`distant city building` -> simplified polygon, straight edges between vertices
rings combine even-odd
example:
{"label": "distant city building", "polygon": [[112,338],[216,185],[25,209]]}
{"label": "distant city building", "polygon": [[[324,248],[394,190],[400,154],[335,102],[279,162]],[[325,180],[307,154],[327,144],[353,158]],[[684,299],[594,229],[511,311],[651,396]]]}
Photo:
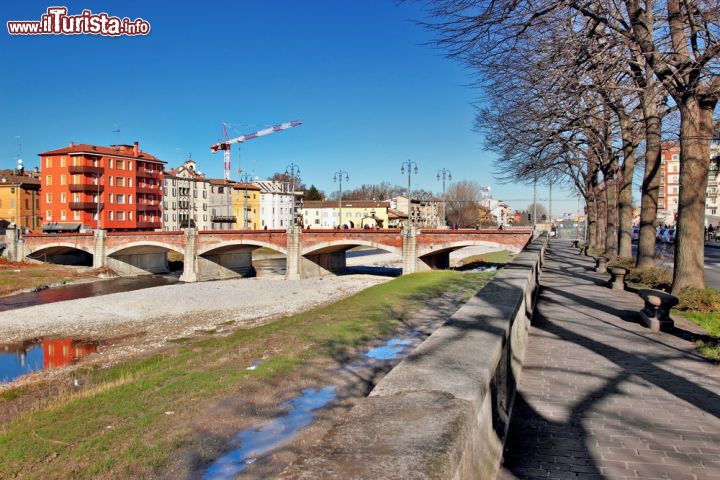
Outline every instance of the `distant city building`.
{"label": "distant city building", "polygon": [[661,159],[661,171],[660,190],[658,196],[658,203],[657,218],[658,222],[668,225],[674,225],[676,220],[676,215],[678,211],[679,193],[680,149],[678,144],[671,142],[666,142],[662,144]]}
{"label": "distant city building", "polygon": [[209,205],[211,226],[211,230],[230,230],[236,228],[237,217],[233,214],[233,191],[232,187],[234,183],[230,181],[222,179],[209,179],[210,189]]}
{"label": "distant city building", "polygon": [[209,180],[201,172],[197,171],[197,163],[190,158],[180,166],[165,173],[163,188],[163,230],[168,231],[182,230],[189,227],[193,227],[199,230],[208,230],[212,229],[211,215],[209,209],[211,185]]}
{"label": "distant city building", "polygon": [[[72,143],[67,147],[38,154],[41,162],[41,183],[42,189],[40,207],[43,219],[42,230],[47,231],[74,231],[98,228],[110,230],[156,230],[161,228],[162,181],[165,162],[141,150],[137,141],[132,145],[114,145],[109,147]],[[100,218],[98,218],[98,207],[100,207]]]}
{"label": "distant city building", "polygon": [[[286,229],[292,222],[293,197],[295,196],[296,200],[295,204],[300,204],[297,200],[300,193],[296,192],[293,196],[289,182],[282,182],[269,180],[254,182],[260,189],[260,225],[262,229]],[[297,218],[300,218],[300,213],[298,212]]]}
{"label": "distant city building", "polygon": [[490,218],[494,221],[496,225],[506,225],[514,222],[514,217],[508,204],[500,200],[498,200],[488,196],[484,196],[479,202],[480,206],[488,210]]}
{"label": "distant city building", "polygon": [[20,228],[32,231],[39,230],[42,219],[40,212],[40,191],[41,183],[37,172],[28,173],[21,169],[15,170],[0,170],[0,230],[4,230],[8,224],[14,224]]}
{"label": "distant city building", "polygon": [[390,207],[390,202],[385,202],[358,200],[348,200],[342,202],[342,220],[340,220],[340,210],[338,201],[304,201],[301,211],[303,226],[308,229],[331,229],[346,226],[351,229],[376,228],[388,228],[388,211]]}
{"label": "distant city building", "polygon": [[720,206],[718,200],[719,189],[718,180],[720,180],[720,142],[713,142],[711,145],[711,158],[706,196],[705,223],[707,227],[711,224],[717,227],[720,223]]}
{"label": "distant city building", "polygon": [[260,230],[260,187],[254,184],[248,183],[232,183],[232,215],[236,217],[235,229]]}
{"label": "distant city building", "polygon": [[427,200],[410,199],[404,195],[399,195],[390,200],[391,208],[400,212],[407,217],[409,216],[412,225],[418,228],[424,228],[435,229],[444,227],[443,202],[435,199]]}

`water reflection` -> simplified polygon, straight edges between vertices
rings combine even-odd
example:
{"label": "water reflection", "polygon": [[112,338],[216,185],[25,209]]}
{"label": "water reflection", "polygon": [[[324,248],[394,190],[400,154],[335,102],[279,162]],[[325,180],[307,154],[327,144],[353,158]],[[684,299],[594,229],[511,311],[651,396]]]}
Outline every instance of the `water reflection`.
{"label": "water reflection", "polygon": [[384,360],[388,360],[397,359],[404,351],[407,346],[412,345],[412,341],[408,339],[395,339],[388,340],[385,345],[370,349],[365,355],[369,358]]}
{"label": "water reflection", "polygon": [[0,311],[10,310],[43,304],[75,299],[136,290],[158,286],[174,284],[179,281],[176,276],[168,275],[146,275],[134,277],[125,277],[46,289],[34,292],[21,293],[0,298]]}
{"label": "water reflection", "polygon": [[274,449],[290,440],[303,428],[310,424],[314,418],[314,411],[325,406],[336,398],[335,386],[328,386],[318,390],[310,388],[303,390],[301,395],[285,403],[281,407],[290,409],[288,413],[272,420],[260,423],[240,432],[231,443],[240,447],[216,460],[206,471],[203,478],[209,480],[218,480],[233,479],[249,465],[255,462],[257,457]]}
{"label": "water reflection", "polygon": [[11,344],[0,344],[0,384],[10,382],[23,375],[42,370],[49,370],[76,363],[83,357],[97,351],[99,347],[109,343],[105,340],[91,340],[68,338],[39,338]]}

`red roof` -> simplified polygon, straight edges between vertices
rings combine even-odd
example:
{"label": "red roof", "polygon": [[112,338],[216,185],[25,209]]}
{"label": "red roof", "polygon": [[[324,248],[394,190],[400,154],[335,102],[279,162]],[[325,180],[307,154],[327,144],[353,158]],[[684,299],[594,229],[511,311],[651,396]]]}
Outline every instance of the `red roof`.
{"label": "red roof", "polygon": [[136,157],[133,153],[133,146],[129,145],[120,145],[124,148],[120,150],[113,147],[98,146],[87,144],[75,144],[67,147],[37,154],[40,156],[49,156],[63,154],[85,153],[94,155],[98,154],[119,157],[135,158],[145,161],[160,163],[167,163],[148,153],[140,151]]}

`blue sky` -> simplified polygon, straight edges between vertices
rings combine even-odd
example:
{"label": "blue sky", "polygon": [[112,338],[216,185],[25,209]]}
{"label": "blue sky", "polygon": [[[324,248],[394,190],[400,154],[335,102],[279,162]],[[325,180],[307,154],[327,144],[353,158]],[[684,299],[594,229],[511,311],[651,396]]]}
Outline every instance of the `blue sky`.
{"label": "blue sky", "polygon": [[[22,154],[27,166],[37,165],[37,153],[65,146],[71,141],[104,145],[139,141],[142,149],[176,166],[191,154],[208,176],[222,177],[222,154],[211,155],[208,147],[219,139],[222,122],[232,123],[235,135],[299,118],[303,126],[248,142],[232,151],[234,176],[238,167],[264,178],[294,162],[301,167],[303,180],[328,192],[335,189],[332,179],[335,170],[347,170],[351,178],[347,188],[384,180],[404,185],[408,179],[400,174],[401,163],[410,158],[420,166],[412,185],[437,191],[441,188],[434,176],[441,167],[450,168],[454,179],[467,179],[491,186],[494,197],[508,200],[512,208],[523,209],[532,199],[532,188],[520,185],[498,185],[492,177],[493,154],[482,150],[482,136],[472,131],[474,112],[471,103],[480,93],[467,87],[468,73],[426,44],[432,35],[412,22],[424,16],[420,6],[412,1],[398,5],[392,0],[350,1],[212,1],[200,2],[165,2],[113,1],[43,3],[34,1],[3,2],[0,41],[0,168],[12,168],[16,155],[16,136],[22,136]],[[67,5],[70,14],[79,14],[83,8],[131,19],[142,17],[150,22],[153,30],[147,37],[51,36],[9,36],[4,25],[7,20],[38,20],[49,5]],[[553,214],[576,210],[576,200],[560,201],[569,194],[553,192]],[[538,197],[547,198],[547,187],[538,187]]]}

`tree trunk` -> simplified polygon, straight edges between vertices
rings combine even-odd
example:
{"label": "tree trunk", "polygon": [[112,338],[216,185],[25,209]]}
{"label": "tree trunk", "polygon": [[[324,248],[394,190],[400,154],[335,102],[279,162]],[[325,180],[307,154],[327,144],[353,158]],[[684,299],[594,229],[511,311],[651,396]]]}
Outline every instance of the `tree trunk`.
{"label": "tree trunk", "polygon": [[606,218],[606,227],[605,236],[604,255],[612,259],[617,258],[618,226],[618,208],[617,185],[617,178],[615,173],[617,170],[617,160],[613,159],[610,163],[608,172],[605,176],[605,192],[607,209]]}
{"label": "tree trunk", "polygon": [[680,186],[673,276],[672,293],[677,296],[684,288],[704,288],[704,220],[706,191],[710,161],[710,141],[712,137],[712,116],[716,101],[701,102],[697,95],[686,95],[679,103],[681,117],[680,136]]}
{"label": "tree trunk", "polygon": [[632,223],[633,219],[632,192],[632,187],[635,164],[635,153],[636,145],[633,132],[632,125],[629,121],[623,121],[624,124],[621,132],[623,144],[623,163],[619,183],[618,203],[619,211],[619,226],[618,253],[621,258],[632,258]]}
{"label": "tree trunk", "polygon": [[641,205],[640,224],[637,259],[636,263],[639,268],[655,267],[656,231],[656,227],[659,191],[660,185],[661,149],[661,121],[658,112],[658,107],[654,92],[654,85],[645,88],[642,100],[646,142],[645,161],[645,166],[641,190]]}
{"label": "tree trunk", "polygon": [[594,248],[597,242],[597,212],[595,196],[591,193],[586,199],[586,203],[587,229],[588,229],[587,236],[588,240],[587,245]]}
{"label": "tree trunk", "polygon": [[595,248],[603,251],[606,249],[608,209],[607,208],[608,203],[607,200],[607,185],[604,185],[599,191],[597,198],[597,236]]}

